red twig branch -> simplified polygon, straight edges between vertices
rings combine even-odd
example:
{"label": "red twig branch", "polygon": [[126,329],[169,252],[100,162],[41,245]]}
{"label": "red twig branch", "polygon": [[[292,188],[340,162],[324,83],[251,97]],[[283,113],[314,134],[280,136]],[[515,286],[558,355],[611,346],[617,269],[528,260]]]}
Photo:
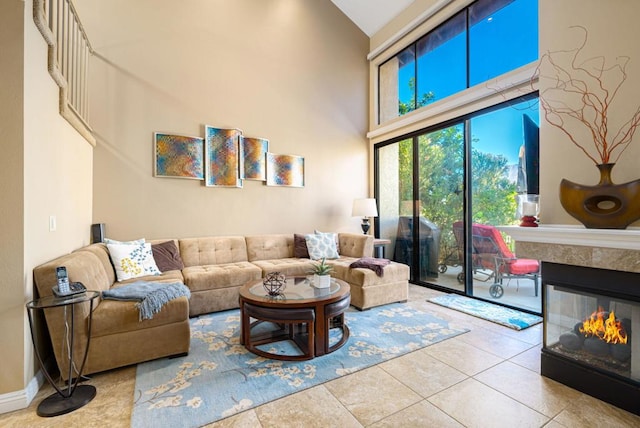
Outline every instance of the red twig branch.
{"label": "red twig branch", "polygon": [[[584,32],[583,42],[576,49],[566,50],[550,51],[542,55],[534,74],[548,85],[540,85],[540,102],[547,122],[561,131],[590,159],[597,164],[616,162],[629,145],[640,122],[640,105],[630,120],[621,126],[617,133],[611,138],[608,126],[608,115],[610,107],[627,77],[626,69],[630,58],[625,56],[617,58],[614,65],[607,67],[604,56],[593,57],[581,62],[580,57],[587,43],[588,33],[584,27],[576,26]],[[586,145],[575,136],[572,127],[576,123],[583,126],[591,136],[592,145]],[[568,66],[561,65],[559,59],[564,56],[569,56]],[[544,67],[549,69],[548,75],[541,72]]]}

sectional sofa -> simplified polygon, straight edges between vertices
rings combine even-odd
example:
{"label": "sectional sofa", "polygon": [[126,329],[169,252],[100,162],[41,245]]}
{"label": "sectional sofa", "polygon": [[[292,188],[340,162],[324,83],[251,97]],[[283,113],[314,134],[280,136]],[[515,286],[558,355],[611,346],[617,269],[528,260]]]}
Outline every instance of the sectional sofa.
{"label": "sectional sofa", "polygon": [[[182,264],[181,269],[166,270],[159,275],[140,277],[118,282],[107,245],[101,243],[87,246],[34,268],[34,280],[40,297],[51,295],[56,281],[56,266],[66,266],[70,281],[81,281],[89,290],[104,291],[136,281],[183,282],[190,290],[190,298],[182,297],[170,301],[151,319],[140,321],[135,302],[119,301],[98,298],[93,309],[90,347],[84,373],[89,374],[158,358],[188,353],[190,342],[189,318],[206,313],[238,308],[239,288],[250,281],[260,279],[270,272],[278,271],[287,275],[306,275],[312,266],[313,261],[300,255],[300,235],[286,234],[209,237],[148,241],[155,246],[173,242],[177,254],[171,255]],[[339,258],[327,261],[334,266],[332,275],[349,283],[351,287],[351,304],[361,310],[388,303],[408,300],[409,266],[392,262],[384,268],[384,276],[379,276],[371,269],[348,267],[352,262],[373,254],[373,237],[366,235],[339,232],[337,239]],[[61,374],[66,377],[68,372],[68,356],[65,351],[65,313],[59,308],[45,309],[45,318],[55,357]],[[90,307],[88,303],[75,306],[77,336],[74,345],[74,360],[79,361],[87,339],[87,319]]]}

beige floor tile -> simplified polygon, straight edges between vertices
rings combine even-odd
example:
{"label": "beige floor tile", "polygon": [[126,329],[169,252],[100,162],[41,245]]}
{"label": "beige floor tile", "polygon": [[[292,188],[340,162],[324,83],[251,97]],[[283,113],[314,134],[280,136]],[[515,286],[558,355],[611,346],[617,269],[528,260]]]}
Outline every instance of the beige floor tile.
{"label": "beige floor tile", "polygon": [[571,403],[575,401],[582,394],[575,390],[508,361],[491,368],[475,376],[475,379],[500,392],[551,418],[553,418]]}
{"label": "beige floor tile", "polygon": [[461,336],[460,340],[492,354],[504,358],[510,358],[527,350],[535,346],[535,345],[511,338],[503,334],[487,329],[475,329]]}
{"label": "beige floor tile", "polygon": [[425,400],[371,425],[370,428],[395,428],[399,427],[406,428],[421,428],[426,427],[453,428],[464,427],[462,425],[427,401]]}
{"label": "beige floor tile", "polygon": [[570,428],[597,427],[600,426],[610,428],[635,428],[640,427],[640,416],[635,415],[587,395],[581,394],[578,398],[571,403],[567,408],[554,418],[554,421],[559,423],[563,426]]}
{"label": "beige floor tile", "polygon": [[468,376],[463,373],[432,357],[423,349],[408,354],[404,356],[390,360],[378,366],[384,370],[425,398],[430,396],[466,379]]}
{"label": "beige floor tile", "polygon": [[516,330],[511,328],[507,328],[497,323],[491,323],[491,325],[486,326],[486,328],[499,333],[506,336],[534,345],[540,344],[542,341],[542,323],[532,326],[523,330]]}
{"label": "beige floor tile", "polygon": [[549,418],[479,382],[470,378],[456,385],[429,398],[430,402],[466,427],[518,428],[539,427],[545,424]]}
{"label": "beige floor tile", "polygon": [[260,428],[261,425],[255,411],[255,409],[251,409],[235,415],[210,424],[204,426],[203,428]]}
{"label": "beige floor tile", "polygon": [[425,348],[424,351],[433,357],[458,370],[469,376],[472,376],[497,364],[505,360],[460,340],[461,335]]}
{"label": "beige floor tile", "polygon": [[539,374],[540,372],[541,345],[537,345],[509,359],[512,362],[535,372]]}
{"label": "beige floor tile", "polygon": [[356,419],[324,386],[320,385],[263,405],[254,409],[262,428],[279,427],[277,428],[320,427],[338,426],[346,428],[363,426]]}
{"label": "beige floor tile", "polygon": [[551,421],[545,425],[544,424],[544,428],[566,428],[561,424],[553,420]]}
{"label": "beige floor tile", "polygon": [[357,419],[362,425],[369,425],[410,406],[421,401],[421,397],[382,369],[375,366],[329,382],[324,385]]}
{"label": "beige floor tile", "polygon": [[85,383],[96,387],[96,397],[89,403],[83,407],[65,415],[44,418],[37,415],[36,410],[41,401],[55,391],[48,383],[42,387],[27,409],[0,415],[0,427],[28,427],[32,428],[47,427],[77,427],[81,428],[104,427],[107,420],[110,427],[129,427],[131,418],[134,388],[135,384],[135,367],[127,367],[122,369],[114,370],[95,375]]}

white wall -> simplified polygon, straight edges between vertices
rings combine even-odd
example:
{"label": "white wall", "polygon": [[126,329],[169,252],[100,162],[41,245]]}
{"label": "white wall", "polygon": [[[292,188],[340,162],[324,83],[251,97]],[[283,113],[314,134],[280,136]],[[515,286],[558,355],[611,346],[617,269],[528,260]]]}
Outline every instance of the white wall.
{"label": "white wall", "polygon": [[[238,1],[114,1],[78,0],[76,4],[97,56],[91,62],[91,119],[98,141],[94,159],[94,222],[105,222],[107,235],[117,239],[179,237],[211,235],[308,232],[314,229],[358,232],[360,219],[350,217],[352,199],[368,196],[367,102],[367,61],[368,38],[329,1],[306,0]],[[245,180],[243,188],[209,188],[197,181],[153,177],[153,131],[202,137],[204,125],[241,128],[247,136],[269,138],[271,152],[305,157],[305,188],[266,187],[262,182]]]}

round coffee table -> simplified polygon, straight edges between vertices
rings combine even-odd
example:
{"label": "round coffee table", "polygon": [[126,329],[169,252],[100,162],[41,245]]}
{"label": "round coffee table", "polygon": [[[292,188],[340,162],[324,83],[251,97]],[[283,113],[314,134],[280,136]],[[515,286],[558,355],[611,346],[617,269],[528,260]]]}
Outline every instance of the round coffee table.
{"label": "round coffee table", "polygon": [[[255,280],[244,285],[240,290],[241,334],[241,343],[251,352],[267,358],[281,360],[307,360],[335,351],[345,344],[349,336],[349,330],[344,321],[344,312],[350,305],[350,285],[342,280],[332,278],[330,288],[315,288],[308,277],[288,277],[286,281],[286,285],[279,295],[270,296],[263,286],[263,279]],[[300,355],[276,354],[259,348],[257,346],[291,339],[301,351]],[[329,331],[334,328],[341,329],[342,336],[336,343],[329,345]],[[274,328],[261,330],[252,334],[252,330],[264,323],[271,323]]]}

